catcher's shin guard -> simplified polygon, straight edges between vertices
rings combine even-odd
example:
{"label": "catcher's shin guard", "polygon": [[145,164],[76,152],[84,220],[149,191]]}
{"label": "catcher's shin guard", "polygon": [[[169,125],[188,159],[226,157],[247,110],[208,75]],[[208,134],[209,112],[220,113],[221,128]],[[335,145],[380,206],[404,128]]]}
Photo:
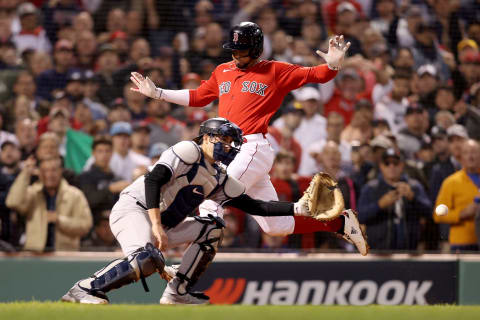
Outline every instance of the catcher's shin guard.
{"label": "catcher's shin guard", "polygon": [[177,293],[181,295],[187,294],[205,271],[216,255],[217,249],[220,244],[223,233],[223,228],[225,228],[225,222],[221,218],[210,215],[207,217],[202,217],[196,216],[195,218],[198,222],[203,224],[203,226],[195,241],[187,248],[184,254],[175,279],[178,284],[176,288]]}
{"label": "catcher's shin guard", "polygon": [[101,292],[105,293],[113,289],[116,289],[141,279],[145,291],[149,291],[145,278],[156,272],[162,272],[165,265],[165,260],[161,252],[155,247],[150,242],[145,247],[139,249],[126,258],[114,260],[101,270],[94,274],[93,279],[90,284],[90,290],[94,292]]}

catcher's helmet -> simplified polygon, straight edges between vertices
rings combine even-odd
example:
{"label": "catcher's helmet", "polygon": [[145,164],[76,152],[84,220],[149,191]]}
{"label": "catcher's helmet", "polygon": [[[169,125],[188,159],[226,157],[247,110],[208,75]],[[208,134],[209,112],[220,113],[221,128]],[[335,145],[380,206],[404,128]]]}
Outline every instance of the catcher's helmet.
{"label": "catcher's helmet", "polygon": [[212,118],[205,121],[200,125],[199,136],[194,139],[197,144],[201,144],[203,135],[207,134],[211,136],[217,135],[222,136],[227,136],[233,139],[228,152],[225,151],[225,148],[222,142],[216,142],[214,145],[214,151],[213,156],[216,161],[219,161],[228,166],[239,151],[243,140],[242,137],[242,130],[235,124],[224,118],[216,117],[217,118]]}
{"label": "catcher's helmet", "polygon": [[249,56],[254,59],[259,58],[263,51],[263,33],[260,27],[256,24],[252,22],[241,22],[240,24],[235,26],[231,29],[229,37],[229,41],[223,45],[223,48],[229,50],[245,50],[249,49]]}

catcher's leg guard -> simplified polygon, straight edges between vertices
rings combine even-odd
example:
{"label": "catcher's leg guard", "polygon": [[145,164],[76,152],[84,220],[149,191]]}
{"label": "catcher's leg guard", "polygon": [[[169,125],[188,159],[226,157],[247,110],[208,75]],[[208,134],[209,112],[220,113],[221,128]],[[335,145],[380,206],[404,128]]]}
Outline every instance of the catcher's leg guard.
{"label": "catcher's leg guard", "polygon": [[84,282],[80,284],[94,293],[98,293],[103,294],[113,289],[116,289],[141,279],[145,291],[149,291],[145,278],[156,272],[162,272],[165,265],[165,260],[161,252],[150,243],[148,243],[145,247],[139,249],[126,258],[114,260],[101,270],[94,274],[92,278],[86,280],[90,280],[90,284]]}
{"label": "catcher's leg guard", "polygon": [[194,217],[198,222],[204,224],[199,234],[192,244],[188,247],[183,256],[182,261],[174,279],[168,286],[173,286],[177,294],[182,295],[187,294],[203,273],[214,258],[221,240],[225,226],[225,222],[220,218],[211,215],[207,217]]}

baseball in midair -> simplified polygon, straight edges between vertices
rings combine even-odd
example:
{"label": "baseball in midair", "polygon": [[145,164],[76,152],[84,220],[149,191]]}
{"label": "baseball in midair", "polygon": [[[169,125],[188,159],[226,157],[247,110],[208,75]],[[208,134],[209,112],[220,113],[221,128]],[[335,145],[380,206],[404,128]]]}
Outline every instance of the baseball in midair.
{"label": "baseball in midair", "polygon": [[442,216],[447,214],[448,212],[448,208],[445,204],[441,204],[436,207],[435,212],[438,216]]}

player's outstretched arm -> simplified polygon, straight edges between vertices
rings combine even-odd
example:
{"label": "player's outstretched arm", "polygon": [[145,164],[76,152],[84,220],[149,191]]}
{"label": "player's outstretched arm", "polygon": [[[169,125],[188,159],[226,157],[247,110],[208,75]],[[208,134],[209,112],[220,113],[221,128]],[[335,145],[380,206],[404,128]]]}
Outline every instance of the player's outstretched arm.
{"label": "player's outstretched arm", "polygon": [[168,90],[156,87],[152,80],[148,77],[143,77],[140,73],[136,72],[132,72],[131,75],[130,80],[135,84],[136,88],[131,88],[132,91],[140,93],[148,97],[155,99],[160,99],[169,102],[181,105],[188,106],[190,101],[190,97],[189,90]]}
{"label": "player's outstretched arm", "polygon": [[265,201],[251,198],[251,197],[245,194],[243,194],[238,197],[230,199],[223,203],[223,206],[229,206],[234,207],[248,213],[251,213],[260,216],[281,216],[308,215],[308,207],[303,204],[304,203],[296,202],[296,203],[280,201]]}
{"label": "player's outstretched arm", "polygon": [[343,35],[335,36],[329,40],[329,46],[327,54],[317,49],[316,53],[325,60],[328,66],[332,70],[339,70],[342,66],[345,55],[351,44],[350,42],[345,43]]}

